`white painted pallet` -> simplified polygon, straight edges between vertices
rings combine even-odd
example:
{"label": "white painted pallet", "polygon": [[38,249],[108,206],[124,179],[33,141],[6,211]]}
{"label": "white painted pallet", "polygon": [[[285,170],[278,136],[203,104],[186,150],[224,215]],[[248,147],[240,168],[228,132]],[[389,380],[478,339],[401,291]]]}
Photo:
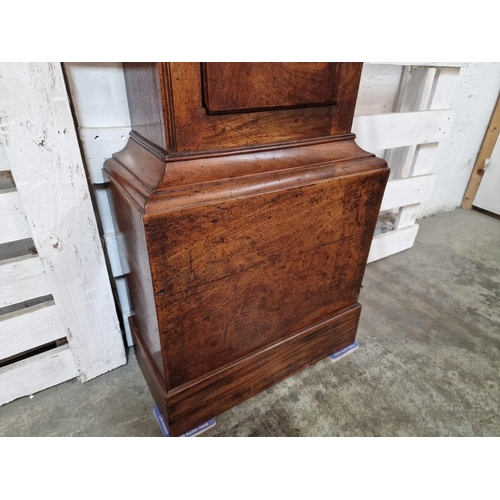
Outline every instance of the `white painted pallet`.
{"label": "white painted pallet", "polygon": [[0,63],[0,113],[5,119],[0,134],[0,206],[0,315],[0,405],[78,376],[83,382],[127,362],[108,275],[76,135],[61,67],[59,63]]}
{"label": "white painted pallet", "polygon": [[[384,217],[379,226],[386,229],[374,237],[369,255],[368,262],[372,262],[405,250],[413,246],[418,230],[416,219],[421,203],[430,198],[436,178],[432,173],[433,163],[439,142],[447,138],[450,134],[455,112],[450,108],[453,91],[457,84],[461,63],[401,63],[404,67],[396,112],[377,115],[355,116],[353,130],[357,136],[357,142],[361,147],[370,151],[386,150],[385,157],[391,169],[391,173],[381,207]],[[392,211],[393,219],[391,224],[386,223],[388,211]]]}

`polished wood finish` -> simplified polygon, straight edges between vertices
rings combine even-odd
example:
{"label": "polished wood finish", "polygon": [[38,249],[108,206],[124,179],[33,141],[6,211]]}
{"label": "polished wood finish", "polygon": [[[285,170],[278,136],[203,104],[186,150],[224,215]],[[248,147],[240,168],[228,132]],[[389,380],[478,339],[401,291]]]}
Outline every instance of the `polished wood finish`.
{"label": "polished wood finish", "polygon": [[169,392],[155,373],[155,369],[143,345],[139,332],[131,317],[131,329],[137,346],[138,358],[154,398],[168,417],[170,431],[175,435],[182,434],[193,427],[188,422],[203,422],[254,396],[260,392],[336,352],[354,343],[361,308],[359,304],[355,304],[330,319],[313,325],[287,338],[269,345],[262,349],[233,363],[226,365]]}
{"label": "polished wood finish", "polygon": [[[289,94],[284,100],[280,97],[275,110],[270,99],[279,95],[278,91],[270,88],[268,97],[243,98],[242,93],[235,94],[240,100],[232,103],[226,87],[216,88],[209,83],[211,63],[207,63],[208,76],[203,77],[201,63],[124,63],[133,130],[172,155],[269,144],[348,134],[350,130],[362,65],[358,63],[329,63],[326,67],[319,63],[308,63],[316,77],[320,76],[318,84],[304,78],[304,69],[286,67],[287,62],[268,65],[268,79],[285,74],[289,75],[283,84],[288,85]],[[224,63],[226,68],[235,65],[226,78],[226,85],[234,87],[240,86],[240,73],[244,67],[253,67],[253,63]],[[205,96],[211,94],[216,100],[215,112],[222,107],[238,107],[246,109],[233,109],[231,113],[210,115],[203,98],[205,86]],[[250,93],[254,89],[262,91],[265,75],[263,66],[255,76],[246,79],[246,87]],[[165,140],[158,140],[160,105],[164,122]],[[319,89],[319,82],[333,84],[332,88]],[[144,97],[144,92],[150,92],[154,95],[149,102]],[[161,104],[156,89],[157,81],[160,88]],[[214,72],[220,77],[222,69]],[[282,109],[285,105],[294,107]]]}
{"label": "polished wood finish", "polygon": [[[261,63],[159,63],[155,65],[126,66],[127,86],[134,130],[126,148],[106,162],[105,169],[111,182],[117,221],[126,239],[134,316],[130,327],[135,337],[140,365],[173,435],[180,434],[353,342],[361,309],[357,301],[371,240],[388,174],[385,162],[358,148],[350,131],[361,65],[351,63]],[[164,142],[159,141],[153,121],[162,102]],[[152,82],[153,74],[158,74],[159,91]],[[283,93],[279,92],[278,76],[282,77]],[[140,105],[149,92],[152,100]]]}
{"label": "polished wood finish", "polygon": [[[234,112],[255,111],[283,108],[292,108],[336,104],[341,68],[341,64],[319,63],[256,63],[252,64],[240,63],[203,63],[202,67],[204,104],[209,114]],[[233,85],[236,80],[239,85]]]}

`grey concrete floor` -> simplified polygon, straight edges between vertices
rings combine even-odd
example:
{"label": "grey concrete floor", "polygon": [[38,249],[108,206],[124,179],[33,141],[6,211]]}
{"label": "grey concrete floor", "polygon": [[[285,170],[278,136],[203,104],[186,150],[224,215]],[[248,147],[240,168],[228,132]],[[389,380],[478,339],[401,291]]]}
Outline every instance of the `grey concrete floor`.
{"label": "grey concrete floor", "polygon": [[[420,221],[420,231],[413,249],[369,265],[366,272],[360,301],[363,307],[358,337],[360,349],[334,364],[325,360],[218,417],[216,427],[206,432],[203,436],[500,436],[500,221],[477,212],[460,209]],[[160,436],[153,414],[153,402],[132,351],[127,365],[84,384],[74,380],[0,407],[0,436]]]}

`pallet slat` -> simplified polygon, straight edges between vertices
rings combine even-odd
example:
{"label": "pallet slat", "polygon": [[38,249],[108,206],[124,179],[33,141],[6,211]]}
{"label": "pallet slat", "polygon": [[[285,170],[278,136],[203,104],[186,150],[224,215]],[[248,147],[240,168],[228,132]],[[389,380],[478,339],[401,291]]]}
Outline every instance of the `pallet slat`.
{"label": "pallet slat", "polygon": [[115,127],[111,128],[79,128],[79,136],[81,140],[87,165],[89,176],[93,184],[101,184],[105,182],[102,171],[103,164],[106,159],[111,158],[112,154],[117,152],[124,148],[128,140],[130,129],[129,127]]}
{"label": "pallet slat", "polygon": [[12,241],[16,241],[30,237],[29,227],[23,212],[21,201],[18,192],[14,189],[7,189],[5,190],[0,190],[0,244]]}
{"label": "pallet slat", "polygon": [[413,177],[391,181],[387,185],[381,207],[381,211],[384,211],[409,205],[420,203],[428,199],[430,196],[436,180],[436,175],[425,175],[423,176]]}
{"label": "pallet slat", "polygon": [[0,261],[0,307],[4,307],[31,299],[51,294],[44,271],[41,259],[35,255],[17,257],[4,261]]}
{"label": "pallet slat", "polygon": [[15,355],[46,344],[66,336],[53,301],[49,301],[8,314],[0,316],[0,360],[8,358]]}
{"label": "pallet slat", "polygon": [[410,248],[413,246],[418,230],[419,226],[416,224],[408,228],[400,229],[385,233],[375,237],[372,242],[368,259],[368,263],[375,261]]}
{"label": "pallet slat", "polygon": [[15,399],[32,394],[76,377],[78,373],[73,357],[68,345],[64,345],[55,349],[50,350],[10,365],[0,368],[0,405],[7,403]]}
{"label": "pallet slat", "polygon": [[368,151],[397,148],[419,144],[439,142],[449,135],[454,114],[454,110],[433,110],[429,111],[422,111],[402,113],[393,113],[374,115],[358,116],[354,118],[353,131],[357,136],[357,143],[364,149]]}
{"label": "pallet slat", "polygon": [[130,271],[128,267],[125,255],[125,245],[123,233],[119,232],[118,233],[106,234],[104,236],[110,264],[113,277],[119,277],[128,274]]}
{"label": "pallet slat", "polygon": [[113,216],[111,210],[111,206],[108,195],[109,184],[107,185],[103,184],[99,185],[93,185],[93,190],[98,211],[102,225],[102,229],[104,234],[108,234],[117,232],[117,229],[113,220]]}

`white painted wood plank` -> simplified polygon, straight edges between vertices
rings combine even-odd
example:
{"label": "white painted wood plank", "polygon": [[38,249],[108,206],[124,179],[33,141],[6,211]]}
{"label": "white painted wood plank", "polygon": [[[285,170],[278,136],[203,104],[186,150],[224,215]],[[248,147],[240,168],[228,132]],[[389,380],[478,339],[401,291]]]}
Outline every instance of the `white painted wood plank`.
{"label": "white painted wood plank", "polygon": [[15,258],[4,261],[0,261],[0,307],[4,307],[31,299],[50,294],[50,289],[46,278],[41,260],[37,255],[30,255]]}
{"label": "white painted wood plank", "polygon": [[109,234],[117,232],[113,218],[112,212],[112,208],[109,202],[108,194],[109,184],[107,186],[103,184],[104,185],[94,185],[93,187],[95,199],[100,219],[101,220],[102,230],[104,234]]}
{"label": "white painted wood plank", "polygon": [[131,129],[130,126],[124,127],[114,127],[109,124],[100,127],[80,127],[78,133],[80,138],[83,142],[96,145],[102,143],[114,142],[118,144],[126,144]]}
{"label": "white painted wood plank", "polygon": [[19,310],[12,313],[0,316],[0,360],[4,359],[67,336],[59,319],[55,305],[53,301],[49,301]]}
{"label": "white painted wood plank", "polygon": [[71,352],[67,344],[58,348],[50,350],[16,363],[0,368],[0,405],[4,404],[21,397],[29,395],[61,383],[76,377],[78,372]]}
{"label": "white painted wood plank", "polygon": [[396,180],[388,182],[384,195],[380,211],[384,211],[399,207],[421,203],[429,198],[436,180],[436,175],[426,175],[422,176]]}
{"label": "white painted wood plank", "polygon": [[430,101],[429,109],[435,110],[438,109],[446,109],[450,108],[454,92],[457,86],[460,72],[460,68],[444,68],[439,70],[438,69],[435,86]]}
{"label": "white painted wood plank", "polygon": [[413,67],[409,66],[405,68],[402,84],[398,97],[397,112],[403,112],[422,111],[427,109],[436,73],[436,68],[420,67]]}
{"label": "white painted wood plank", "polygon": [[126,276],[123,276],[115,278],[115,282],[116,290],[118,295],[121,312],[127,345],[130,347],[134,345],[129,323],[128,319],[132,314],[128,287],[127,278]]}
{"label": "white painted wood plank", "polygon": [[414,225],[416,220],[420,204],[421,203],[416,203],[418,204],[408,205],[401,208],[398,213],[395,221],[394,228],[396,230],[406,228]]}
{"label": "white painted wood plank", "polygon": [[60,63],[1,63],[0,68],[0,114],[4,117],[2,132],[5,149],[36,247],[43,261],[48,282],[63,326],[68,333],[67,337],[82,381],[93,378],[126,362],[124,346],[89,191]]}
{"label": "white painted wood plank", "polygon": [[372,242],[368,259],[368,263],[378,260],[399,252],[403,251],[412,247],[414,243],[418,230],[419,226],[416,224],[411,227],[388,232],[375,237]]}
{"label": "white painted wood plank", "polygon": [[126,258],[124,256],[125,243],[123,240],[123,235],[120,231],[119,233],[105,234],[104,235],[105,242],[112,273],[113,277],[117,277],[122,276],[130,272]]}
{"label": "white painted wood plank", "polygon": [[16,241],[22,239],[30,237],[30,233],[27,221],[23,211],[21,201],[18,192],[14,189],[6,189],[4,190],[0,190],[0,244],[12,241]]}
{"label": "white painted wood plank", "polygon": [[129,137],[130,127],[118,127],[114,128],[79,128],[79,134],[83,148],[89,176],[93,184],[101,184],[105,182],[102,171],[103,164],[106,159],[111,158],[112,154],[117,152],[124,148]]}
{"label": "white painted wood plank", "polygon": [[364,149],[369,151],[374,150],[395,148],[417,144],[438,142],[449,136],[452,120],[454,114],[452,110],[432,110],[403,113],[394,113],[375,115],[358,116],[354,118],[353,131],[357,136],[357,143]]}
{"label": "white painted wood plank", "polygon": [[130,126],[130,118],[122,62],[67,62],[64,63],[76,115],[80,127],[123,127]]}

